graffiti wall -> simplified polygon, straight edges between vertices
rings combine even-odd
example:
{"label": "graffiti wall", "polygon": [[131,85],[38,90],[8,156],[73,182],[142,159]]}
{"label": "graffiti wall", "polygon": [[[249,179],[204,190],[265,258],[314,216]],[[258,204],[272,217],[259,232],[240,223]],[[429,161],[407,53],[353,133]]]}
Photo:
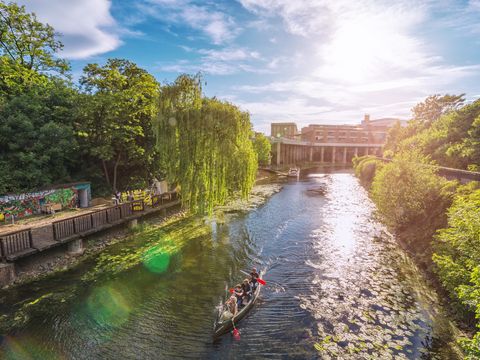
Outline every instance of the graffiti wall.
{"label": "graffiti wall", "polygon": [[27,216],[34,214],[38,214],[42,212],[42,206],[49,204],[59,204],[58,208],[74,208],[78,206],[78,191],[81,190],[88,189],[90,195],[90,183],[80,183],[68,187],[52,189],[29,193],[10,195],[0,196],[0,221],[7,220],[14,216],[17,218]]}

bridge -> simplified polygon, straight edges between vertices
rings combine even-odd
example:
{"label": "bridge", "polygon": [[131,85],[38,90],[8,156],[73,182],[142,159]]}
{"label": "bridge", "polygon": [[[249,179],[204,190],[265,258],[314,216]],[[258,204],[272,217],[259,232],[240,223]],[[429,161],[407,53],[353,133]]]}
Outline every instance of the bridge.
{"label": "bridge", "polygon": [[378,156],[382,154],[382,150],[383,144],[367,143],[346,143],[334,142],[330,143],[326,142],[312,142],[282,138],[272,138],[272,163],[278,166],[309,162],[332,163],[350,163],[353,157],[367,155],[374,155]]}
{"label": "bridge", "polygon": [[299,132],[295,123],[271,123],[272,164],[278,166],[309,162],[332,163],[349,163],[355,156],[372,155],[381,156],[383,146],[386,140],[388,129],[400,120],[388,118],[371,120],[369,115],[365,115],[364,120],[359,125],[326,125],[312,124],[302,128]]}

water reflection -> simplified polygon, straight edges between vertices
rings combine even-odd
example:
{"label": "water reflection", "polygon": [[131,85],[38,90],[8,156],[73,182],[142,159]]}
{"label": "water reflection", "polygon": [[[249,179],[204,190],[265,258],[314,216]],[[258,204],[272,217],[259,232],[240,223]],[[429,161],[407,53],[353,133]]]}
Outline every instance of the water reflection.
{"label": "water reflection", "polygon": [[[161,230],[151,228],[125,242],[109,248],[100,256],[77,270],[34,285],[34,296],[31,287],[5,297],[9,305],[3,313],[12,318],[21,313],[26,316],[25,325],[12,330],[2,346],[0,355],[16,359],[30,356],[30,352],[80,359],[115,359],[119,357],[130,359],[211,358],[369,358],[415,358],[438,355],[439,349],[433,345],[448,343],[450,332],[439,332],[438,319],[442,318],[437,301],[420,277],[414,277],[415,269],[384,231],[383,227],[372,219],[373,207],[366,194],[352,174],[313,175],[300,181],[285,183],[284,189],[260,208],[245,215],[239,214],[226,216],[216,221],[201,219],[186,220]],[[228,294],[228,288],[244,276],[239,272],[253,266],[267,270],[265,280],[269,283],[253,311],[240,323],[241,341],[234,341],[228,334],[213,345],[211,337],[216,308]],[[47,299],[27,308],[21,305],[47,294]],[[448,356],[455,359],[454,353],[447,350]]]}

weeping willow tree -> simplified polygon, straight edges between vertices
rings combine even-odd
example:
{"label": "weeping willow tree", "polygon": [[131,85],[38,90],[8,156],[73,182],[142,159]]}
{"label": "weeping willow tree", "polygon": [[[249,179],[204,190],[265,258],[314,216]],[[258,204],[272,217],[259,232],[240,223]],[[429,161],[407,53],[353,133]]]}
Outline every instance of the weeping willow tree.
{"label": "weeping willow tree", "polygon": [[207,98],[202,95],[201,80],[200,76],[181,75],[174,83],[162,87],[160,94],[159,115],[154,125],[158,148],[162,156],[168,182],[179,184],[183,203],[192,211],[199,213],[211,213],[214,205],[223,204],[231,195],[240,194],[243,198],[247,197],[254,183],[257,166],[257,158],[251,139],[252,132],[249,114],[241,111],[235,105],[212,98]]}

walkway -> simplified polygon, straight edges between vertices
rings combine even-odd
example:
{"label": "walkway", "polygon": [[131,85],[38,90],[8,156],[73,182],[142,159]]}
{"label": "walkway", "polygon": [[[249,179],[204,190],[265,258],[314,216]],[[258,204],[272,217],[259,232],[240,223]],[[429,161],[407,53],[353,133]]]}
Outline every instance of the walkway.
{"label": "walkway", "polygon": [[15,225],[13,231],[11,227],[0,230],[0,260],[10,262],[78,239],[92,234],[156,212],[165,212],[169,208],[180,204],[180,200],[175,192],[161,195],[153,196],[150,207],[145,205],[143,199],[112,206],[101,206],[84,211],[80,214],[76,213],[69,216],[43,218],[25,225]]}

